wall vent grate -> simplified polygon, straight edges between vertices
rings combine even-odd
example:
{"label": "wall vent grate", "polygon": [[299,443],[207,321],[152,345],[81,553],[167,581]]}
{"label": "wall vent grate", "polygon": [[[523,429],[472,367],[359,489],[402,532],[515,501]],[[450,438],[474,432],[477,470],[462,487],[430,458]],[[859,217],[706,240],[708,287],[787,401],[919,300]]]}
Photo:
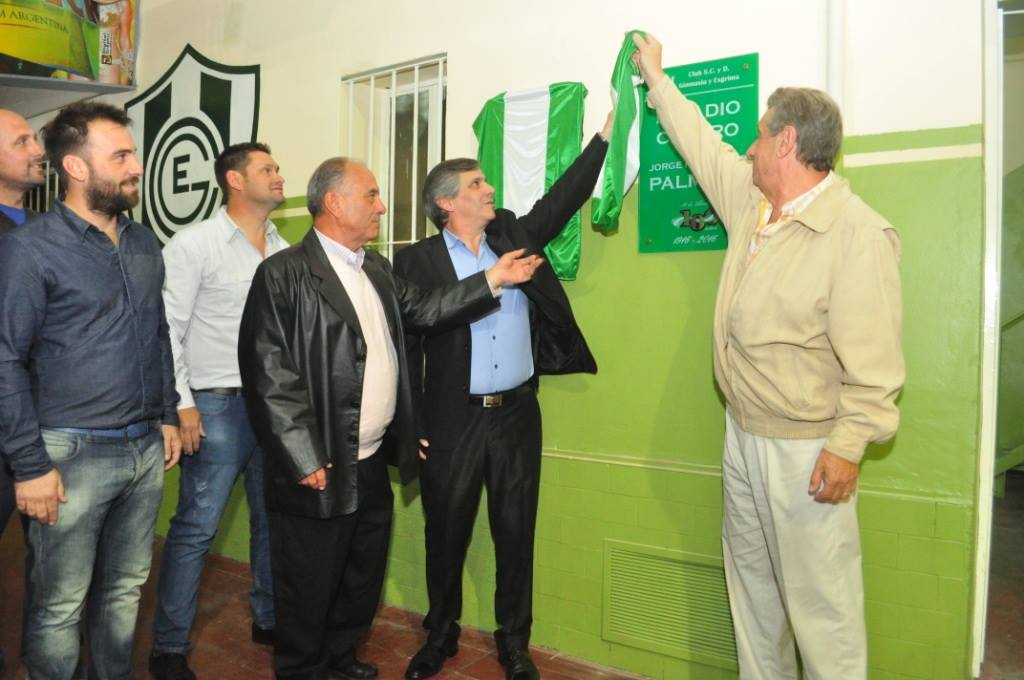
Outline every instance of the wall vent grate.
{"label": "wall vent grate", "polygon": [[603,636],[606,640],[712,666],[733,670],[737,668],[735,645],[722,562],[720,558],[628,542],[606,539],[604,557]]}

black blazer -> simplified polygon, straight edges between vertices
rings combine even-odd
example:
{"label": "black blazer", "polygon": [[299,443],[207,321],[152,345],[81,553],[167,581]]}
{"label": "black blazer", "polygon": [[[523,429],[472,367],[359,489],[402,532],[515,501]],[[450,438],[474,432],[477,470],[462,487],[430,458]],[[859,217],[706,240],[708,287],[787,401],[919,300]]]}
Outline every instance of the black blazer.
{"label": "black blazer", "polygon": [[[312,228],[303,241],[266,259],[256,271],[242,316],[238,350],[243,389],[250,418],[264,454],[264,474],[268,510],[324,519],[351,513],[359,506],[357,476],[360,406],[366,350],[356,312]],[[464,323],[498,305],[482,273],[445,289],[426,290],[394,277],[389,261],[374,251],[367,251],[363,268],[380,297],[395,346],[399,373],[396,412],[378,455],[386,455],[398,465],[403,483],[417,476],[417,442],[404,340],[404,324],[417,330],[443,323]],[[322,493],[300,485],[296,482],[328,464],[327,487]]]}
{"label": "black blazer", "polygon": [[[446,332],[411,335],[407,340],[419,431],[434,447],[453,448],[463,430],[469,407],[470,357],[471,335],[467,324]],[[567,222],[592,193],[608,145],[596,134],[581,154],[526,215],[520,217],[502,208],[485,228],[488,246],[498,255],[520,248],[540,254],[545,246],[559,234]],[[549,264],[545,262],[536,272],[532,280],[519,286],[530,300],[530,319],[535,388],[539,374],[597,373],[596,363],[578,326],[563,287]],[[394,259],[397,274],[423,287],[446,285],[458,280],[443,237],[438,234],[399,251]]]}

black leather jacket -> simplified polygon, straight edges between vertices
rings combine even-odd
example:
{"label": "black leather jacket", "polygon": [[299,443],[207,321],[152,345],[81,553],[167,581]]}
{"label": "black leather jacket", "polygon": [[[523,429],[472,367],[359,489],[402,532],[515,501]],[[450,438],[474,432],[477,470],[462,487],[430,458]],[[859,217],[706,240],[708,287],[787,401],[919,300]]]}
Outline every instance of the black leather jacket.
{"label": "black leather jacket", "polygon": [[[328,518],[352,513],[358,506],[357,475],[360,405],[366,350],[355,310],[312,228],[302,242],[268,258],[257,268],[243,313],[239,339],[239,364],[249,415],[264,454],[264,474],[268,510],[316,518]],[[394,344],[399,372],[396,412],[378,455],[388,455],[390,463],[398,465],[403,484],[416,477],[418,444],[414,424],[403,325],[411,329],[466,323],[498,305],[482,273],[446,288],[424,290],[394,276],[389,262],[376,252],[367,250],[363,268],[381,298]],[[298,481],[327,465],[327,488],[322,492],[300,485]]]}

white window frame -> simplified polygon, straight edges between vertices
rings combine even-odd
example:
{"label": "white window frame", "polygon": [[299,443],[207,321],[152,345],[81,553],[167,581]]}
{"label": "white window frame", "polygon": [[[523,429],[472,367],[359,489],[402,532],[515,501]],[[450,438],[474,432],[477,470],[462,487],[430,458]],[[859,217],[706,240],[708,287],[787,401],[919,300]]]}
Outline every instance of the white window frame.
{"label": "white window frame", "polygon": [[[393,222],[395,171],[394,162],[396,149],[394,145],[396,118],[395,100],[402,95],[413,95],[413,120],[415,125],[419,119],[419,92],[429,92],[430,112],[427,124],[427,167],[432,167],[443,159],[442,137],[445,122],[442,114],[447,75],[447,56],[443,53],[342,77],[341,83],[347,99],[347,110],[342,131],[341,149],[344,156],[364,158],[380,184],[388,213],[381,219],[381,233],[374,247],[387,257],[392,259],[396,246],[412,243],[425,237],[425,233],[416,233],[420,215],[420,188],[415,180],[410,188],[411,219],[410,240],[393,240]],[[371,91],[365,148],[357,148],[353,133],[355,98],[355,86],[367,84]],[[412,163],[411,178],[419,178],[419,137],[413,130],[411,155]],[[412,84],[398,85],[399,75],[412,74]],[[431,77],[421,80],[420,76],[423,69],[431,69]],[[377,85],[382,81],[386,83],[382,88]]]}

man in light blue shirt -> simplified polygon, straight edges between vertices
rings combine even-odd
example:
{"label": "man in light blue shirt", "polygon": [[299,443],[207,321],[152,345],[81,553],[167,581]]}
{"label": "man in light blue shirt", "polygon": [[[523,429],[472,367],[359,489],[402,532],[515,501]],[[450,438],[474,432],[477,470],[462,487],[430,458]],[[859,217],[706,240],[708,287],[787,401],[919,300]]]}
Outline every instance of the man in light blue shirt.
{"label": "man in light blue shirt", "polygon": [[[522,385],[533,376],[533,359],[531,350],[528,299],[518,287],[504,290],[499,309],[470,325],[471,347],[470,394],[488,394],[501,392]],[[494,265],[499,259],[487,243],[486,234],[482,234],[475,254],[466,243],[446,228],[442,234],[457,276],[460,280]]]}
{"label": "man in light blue shirt", "polygon": [[[423,624],[429,631],[426,643],[411,660],[404,676],[409,680],[422,680],[440,672],[447,657],[456,654],[462,603],[462,572],[483,487],[487,489],[488,511],[496,561],[495,617],[499,627],[494,636],[507,680],[536,680],[540,675],[528,652],[532,620],[533,549],[541,463],[541,417],[536,395],[539,375],[596,371],[596,364],[574,319],[569,302],[551,267],[544,263],[530,282],[503,289],[500,308],[470,323],[442,333],[431,332],[409,338],[409,364],[423,448],[420,477],[424,509],[429,610]],[[432,169],[424,182],[423,209],[442,233],[399,251],[394,265],[397,274],[423,287],[436,287],[463,279],[490,266],[501,255],[521,247],[536,255],[556,236],[592,192],[606,152],[610,122],[525,216],[495,208],[495,193],[475,159],[449,159]]]}
{"label": "man in light blue shirt", "polygon": [[215,175],[227,202],[214,217],[183,229],[172,238],[163,251],[167,273],[163,292],[173,351],[183,445],[178,505],[165,542],[160,573],[150,669],[156,680],[193,680],[185,658],[190,648],[189,633],[195,617],[199,584],[204,562],[236,479],[243,474],[250,515],[250,562],[254,584],[250,598],[253,640],[264,645],[272,642],[274,618],[268,532],[263,489],[262,455],[249,421],[241,391],[237,349],[241,315],[255,270],[265,258],[288,247],[267,215],[284,201],[282,178],[266,144],[242,143],[227,147],[215,161]]}

